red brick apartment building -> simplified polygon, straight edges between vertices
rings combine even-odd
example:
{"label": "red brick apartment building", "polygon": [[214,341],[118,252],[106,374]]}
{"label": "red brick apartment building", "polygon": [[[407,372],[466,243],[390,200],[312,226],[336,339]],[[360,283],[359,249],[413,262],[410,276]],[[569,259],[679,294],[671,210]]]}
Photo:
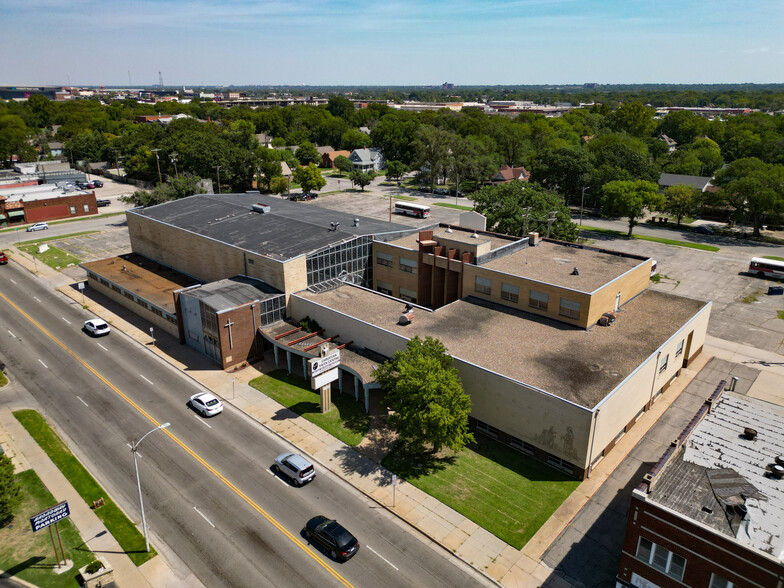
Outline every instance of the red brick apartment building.
{"label": "red brick apartment building", "polygon": [[784,586],[784,567],[782,560],[784,541],[784,408],[761,400],[725,391],[723,381],[632,495],[624,544],[616,586],[646,588],[683,586],[713,588]]}

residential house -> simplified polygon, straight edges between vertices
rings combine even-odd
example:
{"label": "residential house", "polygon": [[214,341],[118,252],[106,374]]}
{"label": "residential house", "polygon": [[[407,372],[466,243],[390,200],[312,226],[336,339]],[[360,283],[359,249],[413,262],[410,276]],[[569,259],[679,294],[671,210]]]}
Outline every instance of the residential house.
{"label": "residential house", "polygon": [[264,147],[271,148],[272,137],[264,133],[260,133],[255,135],[260,145]]}
{"label": "residential house", "polygon": [[360,128],[359,126],[359,131],[363,133],[363,134],[370,135],[370,129],[366,126],[361,126]]}
{"label": "residential house", "polygon": [[380,149],[374,148],[363,148],[352,151],[349,157],[353,164],[355,171],[380,171],[386,167],[386,162]]}
{"label": "residential house", "polygon": [[530,173],[523,167],[512,167],[505,165],[500,167],[498,171],[489,181],[494,184],[506,183],[514,181],[528,181],[530,177]]}
{"label": "residential house", "polygon": [[64,144],[61,142],[50,142],[47,144],[51,157],[60,157],[63,153]]}
{"label": "residential house", "polygon": [[341,156],[350,157],[351,152],[347,150],[341,150],[333,151],[335,150],[321,154],[322,158],[321,167],[326,168],[335,168],[335,161],[337,157]]}
{"label": "residential house", "polygon": [[663,132],[660,136],[660,140],[664,141],[667,145],[670,152],[672,152],[676,150],[678,145],[677,142],[665,134]]}
{"label": "residential house", "polygon": [[714,186],[710,183],[712,178],[708,177],[687,175],[678,174],[662,173],[658,182],[660,191],[672,186],[681,185],[691,186],[701,191],[699,192],[713,191]]}

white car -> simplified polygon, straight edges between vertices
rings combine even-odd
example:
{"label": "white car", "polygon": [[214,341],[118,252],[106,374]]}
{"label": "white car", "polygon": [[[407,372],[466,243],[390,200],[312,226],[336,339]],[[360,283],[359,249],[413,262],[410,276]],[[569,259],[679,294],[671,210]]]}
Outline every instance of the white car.
{"label": "white car", "polygon": [[290,478],[296,486],[300,486],[312,480],[316,474],[314,467],[310,462],[301,455],[288,452],[277,456],[273,467],[279,472]]}
{"label": "white car", "polygon": [[34,224],[27,227],[26,232],[31,232],[41,230],[45,230],[49,228],[48,223],[44,222],[40,222]]}
{"label": "white car", "polygon": [[110,331],[110,327],[104,320],[95,318],[85,321],[84,326],[84,330],[88,333],[93,336],[97,336],[108,335]]}
{"label": "white car", "polygon": [[189,403],[192,408],[200,413],[205,417],[217,415],[223,411],[223,407],[222,402],[211,393],[199,393],[190,397]]}

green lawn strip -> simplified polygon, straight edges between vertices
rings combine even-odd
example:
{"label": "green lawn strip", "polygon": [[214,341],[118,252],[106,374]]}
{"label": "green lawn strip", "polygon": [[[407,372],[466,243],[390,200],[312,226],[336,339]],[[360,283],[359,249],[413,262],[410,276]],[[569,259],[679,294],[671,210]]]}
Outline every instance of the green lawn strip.
{"label": "green lawn strip", "polygon": [[268,375],[263,375],[250,381],[250,385],[318,426],[348,445],[355,446],[363,439],[370,425],[370,417],[365,413],[362,405],[354,400],[353,396],[333,391],[332,399],[333,409],[323,415],[320,411],[320,394],[309,388],[309,380],[303,380],[300,376],[287,374],[286,370],[278,370]]}
{"label": "green lawn strip", "polygon": [[417,201],[418,199],[414,197],[399,195],[395,196],[395,199],[401,201]]}
{"label": "green lawn strip", "polygon": [[[636,235],[632,234],[632,239],[642,240],[670,245],[685,247],[714,252],[720,251],[719,247],[698,243],[694,243],[651,236],[643,235]],[[611,235],[622,238],[629,238],[625,232],[595,227],[582,226],[582,230],[596,232]]]}
{"label": "green lawn strip", "polygon": [[30,244],[28,245],[20,245],[19,249],[35,257],[47,265],[56,270],[67,267],[71,264],[76,265],[80,264],[80,259],[63,250],[50,245],[48,250],[42,253],[38,253],[38,244]]}
{"label": "green lawn strip", "polygon": [[780,261],[784,261],[784,257],[772,256],[764,256],[761,258],[766,259],[768,259]]}
{"label": "green lawn strip", "polygon": [[[45,588],[74,587],[78,586],[77,579],[78,569],[93,560],[94,556],[69,518],[58,522],[60,538],[66,558],[74,562],[73,568],[67,572],[55,574],[56,561],[49,530],[43,529],[35,533],[31,532],[29,517],[58,503],[42,482],[34,470],[27,470],[15,475],[22,487],[23,501],[16,511],[14,519],[4,527],[0,527],[0,569],[12,576]],[[57,541],[58,554],[61,547]]]}
{"label": "green lawn strip", "polygon": [[473,207],[469,206],[460,205],[445,203],[434,203],[435,206],[439,206],[449,208],[468,211],[473,210]]}
{"label": "green lawn strip", "polygon": [[76,458],[39,413],[33,410],[23,410],[12,413],[31,435],[57,466],[89,506],[96,500],[104,497],[105,505],[94,511],[137,567],[157,555],[153,547],[148,554],[145,550],[144,536],[111,499],[106,492],[95,480]]}
{"label": "green lawn strip", "polygon": [[0,372],[0,387],[1,387],[5,386],[8,382],[8,380],[4,373],[1,370]]}
{"label": "green lawn strip", "polygon": [[39,244],[51,241],[68,239],[69,238],[86,235],[98,233],[99,231],[92,230],[90,231],[85,231],[59,236],[55,236],[43,238],[33,239],[20,242],[18,245]]}
{"label": "green lawn strip", "polygon": [[[83,216],[65,219],[50,221],[46,221],[50,226],[55,225],[78,221],[101,219],[125,214],[125,211],[118,211],[120,212],[115,212],[93,215]],[[27,224],[22,227],[15,227],[0,229],[0,233],[12,232],[26,228]]]}
{"label": "green lawn strip", "polygon": [[455,510],[517,549],[522,548],[579,484],[579,482],[513,450],[497,442],[478,436],[479,442],[459,453],[450,455],[440,460],[425,456],[408,454],[398,445],[381,463],[388,469]]}

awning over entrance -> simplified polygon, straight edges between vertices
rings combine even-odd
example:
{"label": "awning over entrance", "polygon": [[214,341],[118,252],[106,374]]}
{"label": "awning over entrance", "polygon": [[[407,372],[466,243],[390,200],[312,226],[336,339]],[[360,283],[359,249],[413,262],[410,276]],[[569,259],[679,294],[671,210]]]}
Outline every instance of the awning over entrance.
{"label": "awning over entrance", "polygon": [[7,211],[9,219],[10,218],[24,217],[24,213],[25,214],[23,210],[10,210],[12,211]]}

